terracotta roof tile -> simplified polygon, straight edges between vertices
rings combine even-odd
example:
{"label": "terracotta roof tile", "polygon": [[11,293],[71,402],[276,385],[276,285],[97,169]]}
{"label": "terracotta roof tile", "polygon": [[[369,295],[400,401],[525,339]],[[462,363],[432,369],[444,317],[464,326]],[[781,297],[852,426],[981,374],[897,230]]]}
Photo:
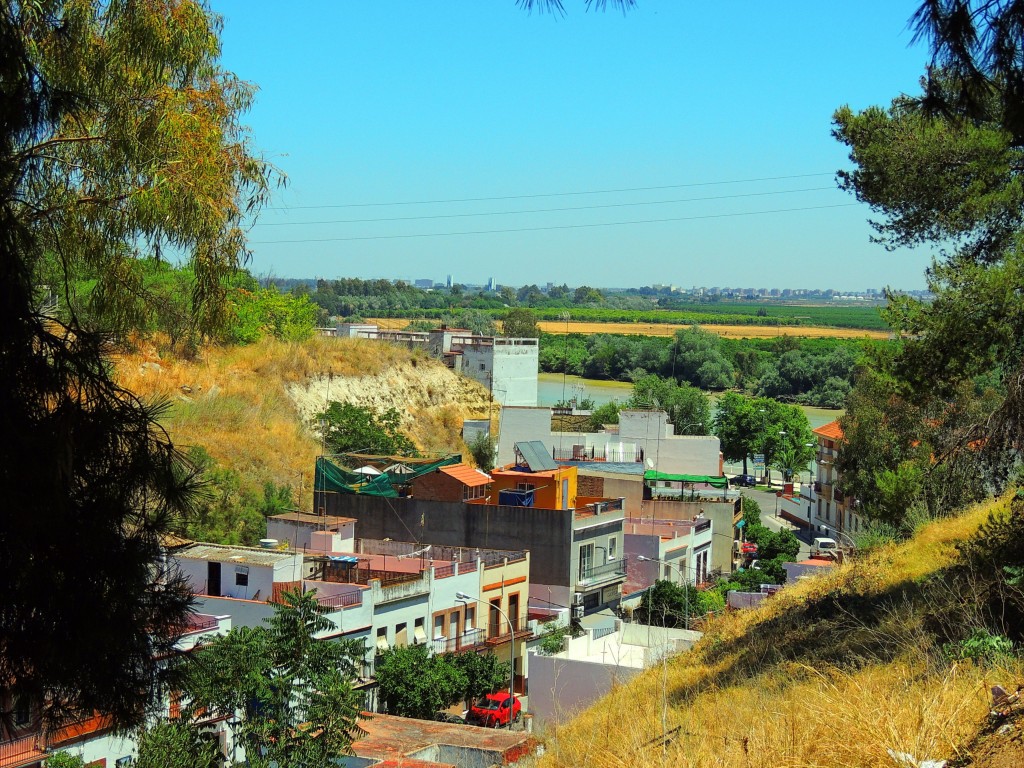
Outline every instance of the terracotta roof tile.
{"label": "terracotta roof tile", "polygon": [[837,441],[842,441],[844,434],[837,419],[832,421],[814,430],[813,433],[830,440]]}
{"label": "terracotta roof tile", "polygon": [[468,466],[464,464],[457,464],[442,467],[438,470],[470,487],[475,487],[490,484],[492,479],[486,474],[477,469]]}

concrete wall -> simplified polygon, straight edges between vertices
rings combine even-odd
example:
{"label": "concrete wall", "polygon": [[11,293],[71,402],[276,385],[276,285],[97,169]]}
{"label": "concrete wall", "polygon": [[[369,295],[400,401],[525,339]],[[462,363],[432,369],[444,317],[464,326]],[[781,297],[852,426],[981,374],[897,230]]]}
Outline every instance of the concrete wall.
{"label": "concrete wall", "polygon": [[[274,567],[248,564],[241,567],[248,567],[248,584],[244,586],[236,585],[236,563],[227,560],[221,563],[220,596],[238,599],[252,599],[258,592],[260,601],[271,598],[274,582]],[[176,558],[182,574],[188,579],[190,587],[194,592],[204,594],[208,591],[208,559],[198,559]]]}
{"label": "concrete wall", "polygon": [[367,539],[392,539],[454,546],[517,550],[530,549],[530,584],[568,587],[570,575],[568,557],[572,543],[573,512],[519,507],[423,501],[412,498],[389,499],[357,495],[317,492],[315,505],[326,507],[327,513],[355,518],[360,535]]}
{"label": "concrete wall", "polygon": [[[268,518],[267,523],[267,537],[275,539],[281,542],[287,542],[292,549],[302,550],[311,548],[311,534],[315,531],[323,530],[323,526],[314,523],[280,519]],[[338,531],[344,540],[352,540],[354,536],[354,523],[348,523],[332,524],[328,525],[328,529]]]}
{"label": "concrete wall", "polygon": [[547,656],[532,652],[529,655],[530,680],[529,695],[529,706],[535,725],[542,732],[567,721],[605,695],[615,686],[627,682],[641,672],[641,669]]}

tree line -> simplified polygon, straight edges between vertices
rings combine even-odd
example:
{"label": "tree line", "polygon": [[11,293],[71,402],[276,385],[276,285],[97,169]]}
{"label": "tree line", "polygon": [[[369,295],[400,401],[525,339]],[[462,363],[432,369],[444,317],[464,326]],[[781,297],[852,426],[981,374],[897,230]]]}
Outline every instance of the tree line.
{"label": "tree line", "polygon": [[695,327],[680,330],[671,338],[606,334],[541,335],[539,355],[540,370],[603,380],[636,381],[649,374],[674,379],[708,391],[735,389],[762,397],[827,408],[841,408],[851,387],[855,365],[866,348],[875,345],[885,346],[888,342],[866,342],[844,339],[809,339],[784,336],[773,339],[727,339]]}

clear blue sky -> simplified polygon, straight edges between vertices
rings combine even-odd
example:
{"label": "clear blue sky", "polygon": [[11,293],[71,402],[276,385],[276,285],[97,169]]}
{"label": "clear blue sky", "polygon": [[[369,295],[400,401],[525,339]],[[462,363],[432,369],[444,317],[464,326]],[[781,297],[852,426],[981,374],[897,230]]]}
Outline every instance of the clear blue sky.
{"label": "clear blue sky", "polygon": [[290,3],[210,0],[224,19],[224,65],[261,88],[248,120],[257,146],[288,175],[288,185],[252,227],[253,271],[281,276],[432,278],[468,283],[561,283],[624,287],[660,283],[749,287],[922,288],[929,251],[891,253],[869,242],[869,210],[835,188],[833,173],[848,164],[845,151],[830,135],[831,114],[843,103],[858,109],[888,102],[901,92],[915,92],[928,55],[922,46],[911,47],[907,21],[918,1],[872,0],[858,3],[643,0],[625,17],[616,10],[585,13],[583,0],[565,0],[567,17],[526,13],[511,0],[429,0]]}

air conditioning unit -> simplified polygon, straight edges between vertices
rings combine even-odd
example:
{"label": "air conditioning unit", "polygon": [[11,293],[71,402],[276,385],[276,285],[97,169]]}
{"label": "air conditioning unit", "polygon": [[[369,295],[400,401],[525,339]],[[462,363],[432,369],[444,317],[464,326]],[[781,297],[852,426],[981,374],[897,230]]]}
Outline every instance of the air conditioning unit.
{"label": "air conditioning unit", "polygon": [[572,606],[582,606],[584,601],[584,597],[583,593],[575,592],[572,597]]}
{"label": "air conditioning unit", "polygon": [[572,618],[578,620],[583,618],[584,614],[584,608],[582,604],[577,605],[573,605],[572,610]]}

